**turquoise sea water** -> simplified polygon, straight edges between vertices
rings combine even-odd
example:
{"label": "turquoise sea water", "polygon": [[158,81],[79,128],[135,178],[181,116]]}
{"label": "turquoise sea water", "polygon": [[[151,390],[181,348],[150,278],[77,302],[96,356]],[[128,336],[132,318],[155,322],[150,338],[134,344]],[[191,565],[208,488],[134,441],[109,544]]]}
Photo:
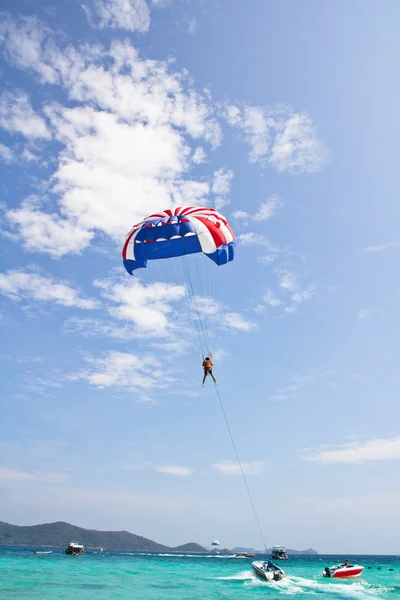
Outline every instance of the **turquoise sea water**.
{"label": "turquoise sea water", "polygon": [[[60,548],[47,556],[36,556],[30,548],[0,548],[0,600],[12,600],[30,598],[70,600],[114,600],[229,600],[303,598],[340,599],[400,599],[400,557],[358,556],[340,556],[292,557],[280,563],[288,575],[283,581],[274,583],[264,582],[253,576],[250,559],[236,559],[228,556],[150,554],[122,552],[106,552],[88,551],[82,556],[66,556]],[[330,580],[320,577],[324,567],[340,562],[347,557],[354,564],[365,565],[365,570],[360,579],[351,581]]]}

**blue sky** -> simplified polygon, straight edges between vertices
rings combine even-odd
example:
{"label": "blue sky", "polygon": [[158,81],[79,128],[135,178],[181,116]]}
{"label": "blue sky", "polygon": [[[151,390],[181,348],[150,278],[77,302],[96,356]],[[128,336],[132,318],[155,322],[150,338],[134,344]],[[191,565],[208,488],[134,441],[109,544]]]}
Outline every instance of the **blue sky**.
{"label": "blue sky", "polygon": [[304,2],[144,0],[42,2],[4,2],[0,25],[1,70],[0,121],[0,195],[2,243],[0,282],[1,379],[0,496],[1,519],[18,525],[61,520],[96,529],[124,529],[172,545],[194,540],[209,546],[216,537],[223,546],[262,546],[212,384],[202,389],[200,359],[177,328],[185,308],[185,282],[175,270],[149,271],[131,279],[120,261],[122,244],[130,226],[152,212],[184,204],[214,205],[228,218],[237,238],[236,261],[222,268],[202,262],[208,287],[206,305],[220,390],[268,545],[279,544],[328,552],[394,553],[398,551],[400,484],[396,475],[400,453],[398,418],[399,285],[396,270],[400,250],[397,152],[399,84],[395,75],[400,48],[396,29],[400,8],[396,2]]}

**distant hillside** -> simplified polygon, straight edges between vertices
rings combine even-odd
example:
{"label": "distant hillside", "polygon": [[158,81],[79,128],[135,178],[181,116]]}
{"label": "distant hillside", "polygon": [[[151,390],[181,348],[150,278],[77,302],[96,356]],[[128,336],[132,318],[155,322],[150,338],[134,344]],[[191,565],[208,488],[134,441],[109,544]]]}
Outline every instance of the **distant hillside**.
{"label": "distant hillside", "polygon": [[[318,555],[318,552],[310,548],[311,549],[303,550],[298,550],[286,548],[286,553],[289,555]],[[239,552],[260,553],[264,553],[265,551],[260,550],[256,550],[252,548],[238,547],[232,548],[232,552]],[[269,548],[268,550],[267,548],[267,553],[271,553],[271,548]]]}
{"label": "distant hillside", "polygon": [[195,553],[208,552],[205,548],[198,544],[193,542],[191,543],[187,543],[183,545],[171,548],[170,550],[177,552],[191,553]]}
{"label": "distant hillside", "polygon": [[98,548],[102,547],[107,550],[121,550],[151,552],[206,552],[205,548],[195,543],[190,543],[176,547],[169,547],[140,536],[124,531],[100,531],[81,528],[64,522],[60,522],[30,526],[17,526],[0,521],[0,546],[26,546],[39,547],[43,546],[58,547],[66,547],[70,541],[76,541],[88,548]]}

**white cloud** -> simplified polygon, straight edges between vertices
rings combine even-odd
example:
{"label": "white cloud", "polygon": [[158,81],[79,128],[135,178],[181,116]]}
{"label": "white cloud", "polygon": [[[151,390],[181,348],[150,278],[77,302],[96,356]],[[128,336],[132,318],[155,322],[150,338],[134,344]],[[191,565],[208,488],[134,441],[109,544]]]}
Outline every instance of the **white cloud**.
{"label": "white cloud", "polygon": [[288,398],[286,395],[280,394],[276,394],[269,397],[268,400],[273,401],[274,401],[278,402],[286,400]]}
{"label": "white cloud", "polygon": [[181,301],[186,295],[185,286],[168,284],[161,282],[152,283],[148,285],[144,285],[135,278],[129,278],[125,277],[125,281],[117,282],[110,280],[95,281],[94,285],[100,288],[102,297],[108,300],[112,304],[108,304],[107,309],[111,316],[118,320],[128,321],[134,324],[139,331],[162,335],[168,330],[174,329],[173,323],[168,318],[177,302]]}
{"label": "white cloud", "polygon": [[214,298],[207,296],[195,296],[195,302],[201,315],[205,315],[208,317],[218,316],[222,312],[224,307],[219,301]]}
{"label": "white cloud", "polygon": [[227,121],[232,127],[237,126],[241,123],[242,119],[241,110],[236,106],[228,103],[222,104],[222,114]]}
{"label": "white cloud", "polygon": [[277,210],[283,206],[283,205],[279,197],[275,194],[267,198],[266,202],[261,203],[257,212],[253,217],[254,220],[259,221],[263,221],[268,220],[274,216]]}
{"label": "white cloud", "polygon": [[86,337],[103,337],[121,340],[131,340],[138,337],[138,333],[129,325],[119,326],[109,320],[107,321],[99,319],[75,317],[66,320],[63,327],[63,331],[68,334],[75,334]]}
{"label": "white cloud", "polygon": [[69,376],[70,380],[83,380],[100,389],[107,388],[128,389],[142,394],[141,400],[147,402],[148,398],[147,394],[158,389],[165,389],[174,380],[168,376],[160,365],[158,360],[152,355],[137,356],[131,353],[126,353],[115,351],[111,351],[103,358],[85,357],[87,367]]}
{"label": "white cloud", "polygon": [[1,143],[0,144],[0,158],[4,163],[9,164],[15,161],[15,157],[13,151],[7,146]]}
{"label": "white cloud", "polygon": [[5,273],[0,273],[0,293],[15,301],[31,299],[38,301],[51,302],[62,306],[75,307],[88,310],[96,308],[98,304],[96,300],[82,298],[77,291],[66,284],[33,272],[30,273],[16,270],[10,270]]}
{"label": "white cloud", "polygon": [[268,238],[261,234],[257,234],[253,232],[248,232],[236,236],[236,242],[244,246],[260,246],[267,249],[267,253],[263,256],[258,256],[257,259],[260,262],[266,264],[271,264],[277,257],[281,250],[278,246],[274,245]]}
{"label": "white cloud", "polygon": [[51,483],[55,484],[60,483],[64,480],[64,476],[57,473],[51,473],[29,472],[19,471],[14,469],[4,468],[0,468],[0,484],[14,484],[26,482],[30,481],[34,482],[47,483]]}
{"label": "white cloud", "polygon": [[203,147],[202,146],[198,146],[195,150],[192,159],[195,164],[200,164],[205,162],[207,157],[206,152],[205,152]]}
{"label": "white cloud", "polygon": [[240,219],[246,220],[250,217],[249,213],[248,213],[244,211],[240,210],[232,213],[232,217],[239,220]]}
{"label": "white cloud", "polygon": [[265,311],[266,306],[262,304],[259,304],[253,309],[256,313],[260,314]]}
{"label": "white cloud", "polygon": [[279,286],[289,297],[290,304],[286,304],[284,311],[290,314],[296,312],[300,304],[315,297],[316,293],[316,287],[314,284],[310,284],[304,287],[300,284],[300,278],[298,274],[288,270],[276,269],[279,276]]}
{"label": "white cloud", "polygon": [[279,252],[279,248],[273,244],[264,236],[260,234],[257,234],[253,232],[247,232],[236,237],[236,240],[241,244],[245,246],[262,246],[268,248],[271,252],[275,253]]}
{"label": "white cloud", "polygon": [[217,327],[223,327],[229,329],[241,331],[253,331],[257,326],[255,323],[248,320],[240,314],[235,312],[231,312],[220,302],[214,298],[203,296],[196,296],[196,304],[200,313],[205,316],[206,320],[211,322]]}
{"label": "white cloud", "polygon": [[[89,109],[78,108],[50,114],[50,118],[56,125],[56,136],[69,147],[63,154],[63,160],[54,176],[57,181],[55,191],[60,194],[62,212],[81,227],[87,230],[97,229],[120,241],[128,231],[130,225],[141,220],[144,216],[173,204],[172,195],[180,192],[179,201],[186,190],[174,183],[174,179],[184,168],[188,152],[179,133],[168,126],[155,127],[145,126],[139,123],[129,125],[120,121],[116,115]],[[200,194],[205,190],[201,187]]]}
{"label": "white cloud", "polygon": [[270,164],[279,172],[287,172],[295,174],[306,172],[317,172],[327,163],[327,152],[324,145],[317,135],[311,119],[306,114],[290,114],[283,120],[276,125],[277,133],[271,149],[271,154],[269,160]]}
{"label": "white cloud", "polygon": [[156,466],[156,471],[162,473],[169,474],[178,477],[185,477],[193,475],[194,471],[190,468],[185,466],[179,465],[166,465],[162,466]]}
{"label": "white cloud", "polygon": [[291,296],[291,305],[285,307],[285,312],[289,313],[293,313],[297,311],[298,306],[304,302],[310,300],[315,297],[316,293],[316,287],[314,284],[310,284],[303,289],[295,291]]}
{"label": "white cloud", "polygon": [[214,350],[213,355],[213,359],[219,362],[222,360],[224,360],[229,354],[228,352],[221,348],[218,348]]}
{"label": "white cloud", "polygon": [[[46,211],[38,204],[33,207],[25,203],[7,214],[26,249],[45,252],[58,256],[71,252],[79,252],[90,244],[99,231],[120,242],[131,225],[150,213],[171,206],[205,203],[212,181],[193,181],[184,179],[191,165],[191,149],[189,138],[202,141],[216,147],[221,141],[221,129],[215,118],[208,97],[196,93],[187,72],[171,72],[170,63],[141,59],[136,49],[127,42],[115,41],[108,50],[99,45],[59,48],[50,32],[35,19],[5,20],[0,34],[8,57],[21,67],[35,71],[43,82],[62,85],[69,99],[66,105],[48,104],[43,110],[53,136],[60,145],[56,169],[51,179],[53,206],[45,205]],[[199,149],[195,155],[197,162],[204,159],[203,153]],[[221,176],[229,177],[228,171],[222,171]],[[30,60],[30,52],[36,59]]]}
{"label": "white cloud", "polygon": [[59,376],[55,376],[55,379],[50,377],[36,376],[29,374],[23,375],[23,388],[30,392],[34,392],[35,395],[48,396],[54,393],[54,389],[58,389],[63,387],[63,383],[61,383]]}
{"label": "white cloud", "polygon": [[78,253],[88,246],[94,235],[94,233],[77,224],[76,220],[62,218],[57,214],[50,214],[37,209],[28,202],[22,204],[21,208],[10,210],[5,214],[13,227],[18,227],[22,238],[22,244],[26,250],[47,253],[53,257],[58,258],[69,252],[74,253]]}
{"label": "white cloud", "polygon": [[271,219],[275,214],[277,210],[283,206],[283,204],[280,199],[278,195],[274,194],[267,198],[265,202],[260,203],[258,211],[252,215],[244,211],[237,211],[231,214],[234,218],[240,220],[244,220],[265,221]]}
{"label": "white cloud", "polygon": [[280,276],[279,286],[286,291],[291,292],[296,292],[299,287],[298,279],[298,275],[292,272],[286,271]]}
{"label": "white cloud", "polygon": [[28,148],[26,146],[21,154],[21,157],[24,161],[29,162],[38,162],[40,158],[40,157],[33,152]]}
{"label": "white cloud", "polygon": [[274,254],[269,254],[262,256],[258,256],[257,259],[260,263],[267,265],[269,265],[276,260],[277,256]]}
{"label": "white cloud", "polygon": [[297,392],[306,387],[318,381],[320,375],[300,376],[296,375],[291,377],[291,383],[284,387],[279,389],[278,392],[283,393],[293,393]]}
{"label": "white cloud", "polygon": [[[120,241],[131,225],[148,214],[170,206],[207,203],[211,192],[217,208],[226,204],[233,172],[226,168],[215,170],[214,179],[195,181],[187,179],[190,167],[205,160],[205,151],[200,144],[193,153],[193,142],[218,147],[223,136],[209,92],[197,93],[187,71],[172,71],[171,62],[142,59],[129,41],[114,41],[108,49],[96,43],[73,47],[62,45],[62,40],[34,18],[13,19],[7,16],[0,25],[0,39],[7,59],[20,68],[35,72],[43,83],[61,86],[67,100],[63,105],[47,102],[40,113],[33,111],[25,92],[5,94],[3,122],[24,135],[55,139],[58,144],[54,172],[48,180],[52,186],[45,202],[31,206],[27,202],[5,213],[25,250],[45,252],[57,257],[70,252],[80,252],[94,242],[99,233]],[[267,148],[278,144],[270,133],[278,130],[294,144],[295,130],[300,128],[300,122],[282,127],[290,111],[281,109],[274,117],[260,107],[246,107],[242,110],[227,104],[224,112],[231,123],[241,127],[250,140],[252,160],[263,160]],[[89,6],[98,25],[145,32],[149,23],[149,11],[145,0],[93,0]],[[268,200],[260,206],[257,217],[266,221],[278,207]],[[299,160],[293,158],[297,151],[293,149],[290,169]],[[34,155],[25,152],[25,160],[35,160]],[[23,107],[26,119],[20,119]]]}
{"label": "white cloud", "polygon": [[161,350],[166,361],[172,362],[176,361],[176,357],[185,354],[190,350],[193,349],[188,340],[183,337],[178,335],[176,339],[172,339],[169,341],[159,341],[150,343],[150,347],[156,349]]}
{"label": "white cloud", "polygon": [[215,202],[215,208],[218,210],[222,208],[230,202],[227,197],[230,191],[231,181],[234,176],[233,170],[222,168],[215,172],[213,178],[213,182],[211,190],[216,195]]}
{"label": "white cloud", "polygon": [[[150,12],[146,0],[92,0],[91,5],[84,7],[88,17],[89,22],[92,26],[96,26],[101,29],[108,27],[115,29],[119,29],[131,31],[147,32],[150,25]],[[93,12],[98,21],[94,20],[91,13]]]}
{"label": "white cloud", "polygon": [[246,141],[250,145],[249,158],[249,163],[259,163],[264,167],[268,165],[280,172],[288,172],[294,174],[305,172],[315,172],[321,169],[327,162],[327,152],[323,143],[318,137],[312,121],[305,113],[295,113],[290,106],[280,106],[273,110],[257,106],[246,105],[242,110],[233,105],[225,104],[222,108],[222,114],[229,124],[242,130]]}
{"label": "white cloud", "polygon": [[272,291],[273,290],[267,290],[263,297],[264,302],[268,305],[275,307],[279,306],[283,303],[282,302],[279,298],[276,297]]}
{"label": "white cloud", "polygon": [[0,97],[0,127],[11,133],[19,133],[29,139],[49,139],[51,135],[43,118],[39,116],[34,112],[27,95],[24,91],[19,90],[12,92],[5,92]]}
{"label": "white cloud", "polygon": [[196,33],[197,27],[196,19],[194,18],[193,18],[189,21],[188,32],[189,34],[193,35]]}
{"label": "white cloud", "polygon": [[262,108],[253,106],[246,106],[244,110],[244,114],[241,126],[245,134],[250,147],[249,159],[250,163],[261,162],[268,153],[270,138],[269,128],[272,124],[272,120],[264,114],[266,113]]}
{"label": "white cloud", "polygon": [[300,304],[305,301],[313,298],[315,294],[316,288],[315,284],[311,284],[307,286],[307,287],[300,291],[296,291],[291,297],[292,301],[297,304]]}
{"label": "white cloud", "polygon": [[355,442],[338,446],[333,449],[323,449],[304,455],[303,459],[321,463],[360,463],[368,461],[400,460],[400,437],[392,438],[379,438],[363,442]]}
{"label": "white cloud", "polygon": [[390,242],[385,244],[370,246],[366,247],[364,251],[366,253],[376,253],[385,251],[394,248],[400,247],[400,242]]}
{"label": "white cloud", "polygon": [[217,195],[222,196],[226,196],[230,191],[230,183],[234,175],[233,170],[222,168],[214,173],[213,179],[212,192]]}
{"label": "white cloud", "polygon": [[[208,338],[208,328],[248,332],[252,331],[258,326],[236,312],[231,312],[220,302],[213,298],[204,296],[195,296],[196,310],[193,311],[185,286],[156,282],[144,286],[137,278],[125,278],[125,281],[117,278],[92,282],[100,291],[104,306],[110,317],[108,321],[101,319],[74,317],[65,322],[64,332],[82,335],[86,337],[110,337],[114,339],[125,340],[140,338],[154,348],[160,348],[174,354],[180,354],[188,350],[189,345],[197,346],[199,333],[196,329],[197,309],[202,316],[202,324],[206,329]],[[118,322],[126,322],[121,326]],[[162,342],[156,339],[162,337]]]}
{"label": "white cloud", "polygon": [[42,81],[50,83],[55,83],[59,81],[59,72],[47,61],[43,59],[43,52],[51,53],[52,49],[49,43],[49,37],[52,33],[35,17],[29,17],[21,16],[17,22],[9,16],[3,14],[0,23],[0,40],[3,44],[6,57],[10,62],[20,68],[27,69],[33,68],[39,75]]}
{"label": "white cloud", "polygon": [[257,326],[255,323],[248,320],[238,313],[233,312],[229,312],[222,315],[222,323],[230,329],[241,331],[250,331],[255,330]]}
{"label": "white cloud", "polygon": [[[233,461],[221,460],[216,463],[211,465],[212,468],[218,471],[224,475],[241,475],[241,471],[238,463]],[[263,461],[255,461],[251,462],[242,462],[241,464],[244,474],[249,475],[257,475],[263,473],[263,468],[266,463]]]}
{"label": "white cloud", "polygon": [[301,391],[334,374],[334,370],[330,371],[326,371],[315,375],[297,375],[291,376],[287,385],[277,389],[275,394],[267,398],[272,401],[282,401],[287,399]]}
{"label": "white cloud", "polygon": [[28,481],[32,479],[32,474],[24,472],[10,469],[6,469],[2,468],[0,471],[0,481],[3,483],[11,483],[24,481]]}

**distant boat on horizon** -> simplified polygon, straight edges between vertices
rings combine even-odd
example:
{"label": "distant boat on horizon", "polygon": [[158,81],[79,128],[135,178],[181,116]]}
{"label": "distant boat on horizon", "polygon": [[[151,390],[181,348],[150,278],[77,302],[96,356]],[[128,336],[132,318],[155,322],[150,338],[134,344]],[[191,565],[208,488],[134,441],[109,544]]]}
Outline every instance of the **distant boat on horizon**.
{"label": "distant boat on horizon", "polygon": [[84,552],[84,546],[75,542],[70,542],[67,547],[65,551],[66,554],[73,555],[82,555]]}
{"label": "distant boat on horizon", "polygon": [[274,545],[271,550],[271,559],[274,560],[288,560],[288,556],[286,552],[286,547],[282,545]]}

